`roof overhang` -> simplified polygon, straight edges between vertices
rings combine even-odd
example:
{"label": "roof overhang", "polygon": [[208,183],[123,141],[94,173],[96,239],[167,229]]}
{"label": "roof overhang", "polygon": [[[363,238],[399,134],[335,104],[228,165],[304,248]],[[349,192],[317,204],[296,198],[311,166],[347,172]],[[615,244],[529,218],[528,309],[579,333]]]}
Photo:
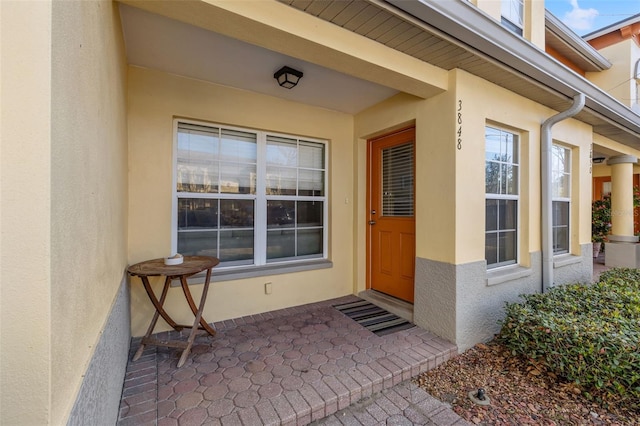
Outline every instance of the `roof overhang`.
{"label": "roof overhang", "polygon": [[585,109],[575,117],[592,125],[595,132],[636,149],[640,149],[640,116],[608,94],[581,76],[575,73],[526,40],[506,30],[490,17],[468,2],[460,1],[448,1],[418,0],[414,1],[398,0],[386,0],[386,3],[394,7],[401,13],[408,14],[408,18],[419,20],[449,42],[486,57],[497,66],[506,68],[522,78],[539,85],[565,100],[564,106],[554,105],[555,110],[567,109],[576,94],[583,93],[586,97]]}
{"label": "roof overhang", "polygon": [[622,29],[622,28],[630,26],[635,24],[640,23],[640,14],[636,14],[628,18],[605,27],[591,33],[585,35],[583,38],[587,41],[603,36]]}
{"label": "roof overhang", "polygon": [[593,47],[564,24],[555,16],[547,10],[545,12],[545,42],[570,60],[584,70],[593,72],[602,71],[610,68],[613,65]]}

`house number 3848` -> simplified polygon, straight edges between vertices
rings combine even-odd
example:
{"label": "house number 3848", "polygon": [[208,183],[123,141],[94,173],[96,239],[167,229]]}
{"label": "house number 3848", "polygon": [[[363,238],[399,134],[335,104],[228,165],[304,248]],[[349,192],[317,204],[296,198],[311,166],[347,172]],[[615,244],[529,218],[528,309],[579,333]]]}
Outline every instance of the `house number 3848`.
{"label": "house number 3848", "polygon": [[457,117],[457,149],[460,150],[462,149],[462,100],[458,100]]}

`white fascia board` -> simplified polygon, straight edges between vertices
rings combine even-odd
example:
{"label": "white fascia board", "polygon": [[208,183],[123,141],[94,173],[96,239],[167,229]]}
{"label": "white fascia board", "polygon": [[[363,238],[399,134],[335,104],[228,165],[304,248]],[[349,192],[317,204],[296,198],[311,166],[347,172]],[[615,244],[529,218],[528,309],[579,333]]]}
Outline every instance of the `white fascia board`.
{"label": "white fascia board", "polygon": [[486,56],[512,70],[516,73],[522,74],[564,96],[570,101],[576,94],[583,93],[586,97],[586,107],[624,131],[640,138],[640,116],[592,83],[572,71],[525,39],[504,28],[492,18],[482,12],[470,3],[465,1],[408,0],[385,0],[385,2],[421,21],[437,32],[439,36],[464,49]]}
{"label": "white fascia board", "polygon": [[545,9],[545,26],[578,54],[582,56],[600,70],[605,70],[611,68],[612,64],[587,42],[570,29],[549,11]]}
{"label": "white fascia board", "polygon": [[627,26],[640,22],[640,14],[636,14],[628,18],[587,34],[582,38],[587,41],[594,39],[603,35],[611,33],[620,29]]}

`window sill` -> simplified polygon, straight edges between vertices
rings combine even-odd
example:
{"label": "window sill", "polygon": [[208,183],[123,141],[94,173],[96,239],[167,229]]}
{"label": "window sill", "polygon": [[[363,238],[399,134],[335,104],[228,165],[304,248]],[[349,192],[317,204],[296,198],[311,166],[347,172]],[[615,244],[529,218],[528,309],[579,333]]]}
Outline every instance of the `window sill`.
{"label": "window sill", "polygon": [[[250,266],[216,270],[214,267],[211,282],[218,282],[244,279],[272,275],[292,273],[312,270],[332,268],[333,262],[327,259],[312,260],[285,264],[272,264],[261,266]],[[205,273],[193,276],[189,281],[189,284],[203,284],[205,279]],[[178,286],[181,284],[177,280],[172,283],[172,286]]]}
{"label": "window sill", "polygon": [[569,253],[560,255],[554,257],[553,261],[554,269],[563,267],[574,264],[580,263],[583,261],[582,256],[576,256]]}
{"label": "window sill", "polygon": [[526,277],[532,275],[532,269],[523,267],[518,265],[515,265],[507,267],[494,270],[487,270],[487,285],[489,286],[496,285]]}

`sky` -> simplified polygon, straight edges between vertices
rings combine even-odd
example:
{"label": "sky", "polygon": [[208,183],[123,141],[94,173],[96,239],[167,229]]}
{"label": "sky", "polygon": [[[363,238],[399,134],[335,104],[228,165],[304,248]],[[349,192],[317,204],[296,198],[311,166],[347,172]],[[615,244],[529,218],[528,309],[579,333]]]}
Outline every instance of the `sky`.
{"label": "sky", "polygon": [[545,0],[545,7],[552,13],[579,35],[584,35],[592,32],[640,13],[640,0]]}

